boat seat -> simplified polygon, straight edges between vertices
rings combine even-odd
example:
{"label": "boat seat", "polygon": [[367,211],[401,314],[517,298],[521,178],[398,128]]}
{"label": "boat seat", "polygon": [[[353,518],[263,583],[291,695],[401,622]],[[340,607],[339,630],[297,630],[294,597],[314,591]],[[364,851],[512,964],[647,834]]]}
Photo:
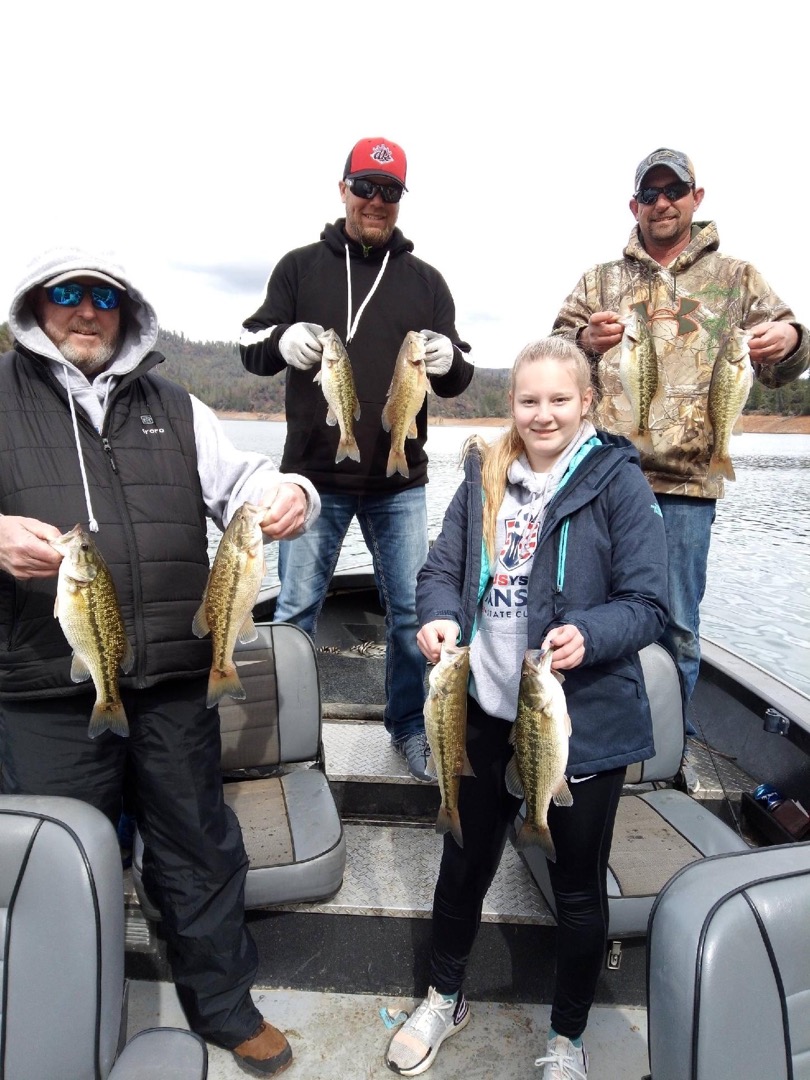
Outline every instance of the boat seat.
{"label": "boat seat", "polygon": [[108,819],[94,807],[69,797],[12,795],[0,797],[0,892],[2,999],[0,1022],[0,1075],[6,1080],[121,1080],[161,1076],[182,1080],[203,1080],[207,1073],[206,1043],[190,1031],[177,1028],[147,1029],[126,1040],[126,1004],[123,875],[117,836]]}
{"label": "boat seat", "polygon": [[[323,747],[320,690],[315,649],[309,636],[294,624],[258,624],[259,638],[252,643],[236,645],[235,658],[246,696],[244,702],[226,698],[219,705],[225,799],[239,820],[249,861],[245,892],[245,907],[250,909],[324,900],[334,895],[341,886],[346,862],[346,845],[342,824],[326,775]],[[133,845],[133,881],[145,916],[157,920],[160,915],[146,893],[142,880],[143,841],[136,829]]]}
{"label": "boat seat", "polygon": [[810,936],[807,931],[810,908],[810,841],[714,856],[684,868],[670,880],[653,905],[648,931],[648,1040],[652,1080],[716,1080],[723,1077],[766,1077],[770,1080],[806,1080],[810,1075]]}
{"label": "boat seat", "polygon": [[[671,785],[680,768],[685,744],[685,717],[680,678],[673,658],[660,644],[650,644],[639,653],[651,710],[656,753],[652,758],[628,767],[625,784],[643,790],[625,791],[620,798],[608,867],[609,935],[615,939],[645,935],[652,905],[666,882],[685,865],[716,854],[748,850],[747,844],[735,831],[688,794],[670,787],[646,790],[643,786],[657,782]],[[545,857],[539,848],[529,847],[520,852],[552,912],[557,914]],[[521,807],[515,825],[518,830],[525,816],[525,804]]]}

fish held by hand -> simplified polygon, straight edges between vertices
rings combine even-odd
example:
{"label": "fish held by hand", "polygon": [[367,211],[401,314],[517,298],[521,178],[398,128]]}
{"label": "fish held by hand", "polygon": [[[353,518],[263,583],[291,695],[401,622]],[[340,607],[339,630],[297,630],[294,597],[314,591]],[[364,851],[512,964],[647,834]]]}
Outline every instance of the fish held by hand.
{"label": "fish held by hand", "polygon": [[422,408],[426,395],[432,392],[425,364],[426,337],[421,333],[416,331],[408,331],[399,350],[382,415],[382,428],[391,434],[391,446],[387,463],[386,476],[390,477],[396,473],[409,478],[409,470],[405,453],[405,440],[417,438],[416,418]]}
{"label": "fish held by hand", "polygon": [[439,661],[429,674],[429,691],[424,707],[425,729],[431,752],[427,768],[438,780],[442,800],[437,817],[436,832],[440,834],[450,832],[458,845],[463,849],[463,839],[458,807],[459,790],[461,776],[474,776],[466,751],[467,711],[467,694],[469,675],[469,646],[458,646],[452,643],[443,642]]}
{"label": "fish held by hand", "polygon": [[335,461],[336,465],[347,458],[360,462],[360,452],[354,433],[353,423],[360,418],[361,410],[357,395],[349,356],[343,343],[334,329],[328,329],[317,337],[323,346],[321,369],[315,374],[313,381],[320,384],[328,406],[326,422],[329,427],[338,425],[340,434]]}
{"label": "fish held by hand", "polygon": [[122,737],[129,736],[129,727],[119,688],[119,669],[125,673],[130,671],[134,663],[134,653],[126,634],[112,577],[99,549],[90,535],[78,523],[68,532],[49,542],[62,556],[57,582],[57,593],[54,613],[73,651],[70,677],[75,684],[92,679],[97,695],[89,723],[88,734],[92,739],[108,730]]}

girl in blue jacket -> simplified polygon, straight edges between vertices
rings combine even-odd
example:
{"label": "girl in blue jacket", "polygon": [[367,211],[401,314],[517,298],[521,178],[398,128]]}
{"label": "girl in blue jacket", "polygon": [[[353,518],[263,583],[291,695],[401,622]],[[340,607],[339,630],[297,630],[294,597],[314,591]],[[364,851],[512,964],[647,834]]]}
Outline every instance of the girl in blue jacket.
{"label": "girl in blue jacket", "polygon": [[474,776],[461,777],[459,807],[463,849],[447,834],[434,898],[430,988],[426,999],[391,1040],[385,1061],[398,1075],[416,1076],[430,1068],[442,1042],[467,1024],[470,1013],[461,986],[480,920],[483,900],[498,867],[508,831],[521,804],[505,787],[506,766],[514,751],[509,736],[516,716],[522,658],[527,648],[553,648],[552,670],[561,673],[572,730],[566,776],[574,785],[572,806],[549,806],[548,822],[557,856],[549,868],[557,909],[557,974],[547,1051],[535,1064],[544,1065],[543,1080],[584,1080],[588,1063],[582,1040],[606,945],[608,911],[606,869],[616,811],[627,765],[653,756],[652,724],[637,652],[660,636],[668,614],[664,524],[631,442],[596,430],[588,418],[593,399],[589,363],[579,347],[555,336],[527,345],[514,361],[509,398],[513,423],[492,445],[473,438],[465,456],[465,477],[446,512],[442,529],[417,580],[418,645],[430,663],[438,662],[443,641],[471,644],[466,748]]}

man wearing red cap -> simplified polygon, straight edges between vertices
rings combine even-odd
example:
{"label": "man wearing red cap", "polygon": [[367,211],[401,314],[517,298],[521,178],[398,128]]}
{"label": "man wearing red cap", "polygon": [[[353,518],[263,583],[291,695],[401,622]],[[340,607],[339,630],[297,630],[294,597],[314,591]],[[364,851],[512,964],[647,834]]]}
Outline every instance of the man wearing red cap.
{"label": "man wearing red cap", "polygon": [[[768,387],[779,387],[798,378],[810,363],[809,333],[751,264],[721,254],[715,222],[692,220],[704,197],[704,188],[696,186],[693,163],[682,151],[659,147],[638,164],[629,208],[637,221],[621,259],[593,267],[584,274],[557,316],[552,332],[576,340],[591,359],[594,376],[601,392],[597,426],[630,437],[640,450],[642,467],[656,495],[666,529],[669,560],[670,621],[661,640],[678,661],[687,705],[697,679],[700,658],[699,609],[705,588],[710,535],[717,500],[724,494],[724,477],[734,479],[729,458],[719,456],[711,419],[713,375],[747,348],[755,377]],[[627,383],[628,363],[643,352],[650,358],[650,381],[639,426],[639,397]],[[646,346],[630,350],[633,336]]]}
{"label": "man wearing red cap", "polygon": [[[338,186],[346,215],[325,228],[318,242],[286,253],[272,271],[263,305],[245,321],[239,347],[245,369],[257,375],[274,375],[285,370],[287,435],[281,469],[293,469],[310,479],[321,496],[321,517],[305,539],[279,545],[280,590],[274,618],[291,622],[312,634],[348,527],[355,516],[372,556],[379,591],[385,602],[387,639],[385,724],[395,749],[406,759],[412,777],[431,782],[425,768],[428,752],[423,719],[425,662],[416,644],[415,581],[428,549],[425,492],[427,480],[427,400],[416,417],[416,436],[405,441],[406,466],[388,476],[389,441],[381,421],[399,350],[408,331],[421,331],[425,339],[425,365],[432,391],[442,397],[458,396],[470,383],[474,370],[465,356],[469,349],[456,332],[454,301],[440,272],[412,254],[413,245],[397,227],[400,201],[406,189],[406,156],[400,146],[381,137],[361,139],[350,151]],[[327,425],[327,410],[321,387],[314,380],[322,360],[324,329],[334,329],[348,350],[360,410],[354,424],[358,460],[349,456],[336,462],[337,427]]]}

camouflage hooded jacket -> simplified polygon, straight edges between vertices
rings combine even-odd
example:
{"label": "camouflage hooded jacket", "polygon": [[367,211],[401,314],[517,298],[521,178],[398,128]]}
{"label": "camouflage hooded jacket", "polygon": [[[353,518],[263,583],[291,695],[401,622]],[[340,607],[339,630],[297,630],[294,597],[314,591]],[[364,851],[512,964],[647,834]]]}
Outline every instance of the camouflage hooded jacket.
{"label": "camouflage hooded jacket", "polygon": [[[694,222],[690,245],[666,268],[648,256],[634,227],[622,258],[587,270],[564,304],[551,331],[575,340],[595,311],[615,311],[624,320],[633,310],[643,319],[652,337],[658,365],[658,386],[650,407],[649,419],[652,453],[642,452],[642,466],[654,492],[716,499],[723,496],[723,478],[708,475],[714,439],[708,413],[709,391],[714,365],[731,330],[749,330],[761,322],[787,320],[795,325],[800,339],[794,352],[776,365],[754,365],[754,374],[766,387],[777,387],[795,380],[809,367],[810,349],[809,334],[751,264],[720,253],[717,229],[713,222]],[[595,423],[606,430],[630,437],[634,430],[631,404],[623,389],[619,374],[621,349],[620,344],[601,356],[592,356],[594,375],[601,398]]]}

